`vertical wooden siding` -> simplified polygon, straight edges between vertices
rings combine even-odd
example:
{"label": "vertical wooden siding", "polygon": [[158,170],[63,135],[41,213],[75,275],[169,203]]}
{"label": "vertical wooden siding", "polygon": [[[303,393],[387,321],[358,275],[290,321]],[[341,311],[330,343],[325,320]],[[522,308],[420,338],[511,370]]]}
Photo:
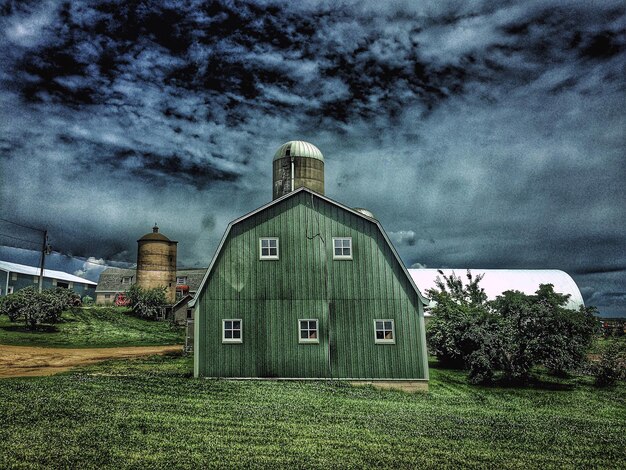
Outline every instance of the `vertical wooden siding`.
{"label": "vertical wooden siding", "polygon": [[[234,225],[220,253],[203,291],[199,296],[199,314],[196,318],[203,333],[198,343],[198,371],[200,376],[223,377],[412,378],[426,378],[423,337],[420,324],[419,300],[404,272],[375,224],[303,191]],[[298,339],[298,318],[317,318],[319,322],[320,344],[299,344]],[[374,344],[374,322],[376,318],[395,319],[396,344]],[[222,344],[222,319],[241,318],[243,322],[243,342],[239,344]],[[280,260],[259,260],[259,237],[279,237]],[[332,237],[352,237],[353,260],[333,260]]]}

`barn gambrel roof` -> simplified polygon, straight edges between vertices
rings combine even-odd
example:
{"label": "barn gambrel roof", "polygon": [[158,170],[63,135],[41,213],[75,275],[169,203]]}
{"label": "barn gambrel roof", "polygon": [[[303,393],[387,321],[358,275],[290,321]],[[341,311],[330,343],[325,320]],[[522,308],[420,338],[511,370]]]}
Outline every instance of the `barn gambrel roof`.
{"label": "barn gambrel roof", "polygon": [[423,305],[428,304],[429,300],[424,297],[416,285],[379,221],[329,198],[305,187],[301,187],[279,198],[270,202],[247,214],[229,223],[200,285],[193,300],[189,303],[190,307],[194,306],[199,294],[203,289],[212,271],[233,226],[289,198],[293,197],[301,192],[306,192],[331,204],[376,225],[392,252],[396,260],[405,274],[410,284],[417,294]]}

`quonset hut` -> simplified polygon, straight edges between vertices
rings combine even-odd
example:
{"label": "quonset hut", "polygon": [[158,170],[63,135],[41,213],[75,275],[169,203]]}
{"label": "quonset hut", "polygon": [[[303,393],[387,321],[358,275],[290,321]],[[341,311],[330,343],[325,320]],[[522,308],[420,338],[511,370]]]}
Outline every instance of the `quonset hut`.
{"label": "quonset hut", "polygon": [[[276,156],[274,160],[274,201],[230,223],[211,262],[196,296],[190,304],[194,309],[194,376],[199,377],[306,379],[341,379],[414,389],[427,387],[428,371],[423,312],[426,300],[417,288],[379,222],[365,214],[323,196],[323,156],[315,146],[300,141],[282,145],[277,153],[283,171],[277,172]],[[298,168],[322,168],[322,174],[314,178],[298,178]]]}
{"label": "quonset hut", "polygon": [[[490,269],[480,269],[470,268],[470,272],[475,277],[479,275],[483,276],[479,284],[484,290],[488,300],[494,300],[508,290],[519,291],[529,295],[535,294],[541,284],[552,284],[555,291],[570,296],[564,307],[571,310],[577,310],[584,305],[583,297],[577,285],[570,275],[563,271],[557,270],[530,270]],[[446,276],[455,275],[466,281],[465,277],[468,269],[442,269],[423,268],[419,269],[408,269],[409,273],[418,287],[425,293],[430,289],[435,288],[437,277],[442,278],[441,273]],[[431,305],[427,303],[426,310],[426,316]]]}

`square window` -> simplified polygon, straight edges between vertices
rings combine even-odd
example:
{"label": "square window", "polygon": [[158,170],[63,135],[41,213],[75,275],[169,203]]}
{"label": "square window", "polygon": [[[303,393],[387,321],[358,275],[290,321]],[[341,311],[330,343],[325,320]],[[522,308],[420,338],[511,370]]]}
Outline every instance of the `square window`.
{"label": "square window", "polygon": [[394,320],[388,319],[382,319],[380,320],[374,320],[375,332],[375,343],[380,344],[395,344],[395,329]]}
{"label": "square window", "polygon": [[176,280],[177,285],[186,285],[187,283],[187,276],[179,276],[181,277],[177,277],[177,282]]}
{"label": "square window", "polygon": [[352,260],[352,238],[348,237],[346,238],[333,238],[333,259],[341,259]]}
{"label": "square window", "polygon": [[264,260],[275,260],[279,259],[279,242],[278,238],[260,238],[260,259]]}
{"label": "square window", "polygon": [[242,319],[225,319],[222,320],[223,326],[222,343],[242,343]]}
{"label": "square window", "polygon": [[318,319],[298,319],[299,327],[299,343],[319,343],[318,324]]}

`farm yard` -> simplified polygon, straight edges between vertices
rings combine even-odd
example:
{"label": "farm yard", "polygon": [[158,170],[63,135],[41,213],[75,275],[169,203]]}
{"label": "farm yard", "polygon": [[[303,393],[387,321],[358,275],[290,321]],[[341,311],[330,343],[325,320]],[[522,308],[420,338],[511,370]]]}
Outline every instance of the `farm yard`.
{"label": "farm yard", "polygon": [[158,346],[184,343],[183,331],[179,328],[173,327],[167,322],[147,321],[130,315],[130,309],[114,307],[87,307],[67,310],[62,313],[61,321],[54,325],[43,325],[35,331],[28,330],[20,323],[11,322],[6,315],[0,315],[0,345],[31,346],[38,346],[52,348],[103,348],[137,346]]}
{"label": "farm yard", "polygon": [[464,372],[441,369],[431,363],[430,393],[410,394],[325,382],[234,381],[193,379],[191,357],[171,355],[102,363],[51,377],[0,379],[0,422],[0,451],[4,467],[130,468],[233,467],[361,468],[366,467],[401,468],[523,468],[624,468],[626,464],[626,388],[623,383],[612,389],[593,388],[590,378],[546,379],[530,388],[488,388],[469,385]]}
{"label": "farm yard", "polygon": [[[599,389],[593,386],[593,377],[583,376],[561,379],[540,375],[531,386],[514,388],[471,386],[465,372],[442,368],[435,362],[430,363],[430,392],[413,394],[351,386],[343,382],[301,381],[235,381],[192,378],[193,358],[181,355],[182,333],[165,323],[142,320],[111,308],[65,311],[59,324],[30,333],[0,317],[0,350],[4,358],[22,349],[39,357],[78,354],[89,364],[52,376],[0,378],[0,452],[2,468],[190,468],[202,467],[391,468],[578,468],[626,468],[626,386],[622,381],[614,388]],[[166,354],[132,358],[129,349],[138,354]],[[116,357],[119,352],[124,358],[97,363],[93,361]],[[42,375],[51,371],[50,364],[40,368]]]}

